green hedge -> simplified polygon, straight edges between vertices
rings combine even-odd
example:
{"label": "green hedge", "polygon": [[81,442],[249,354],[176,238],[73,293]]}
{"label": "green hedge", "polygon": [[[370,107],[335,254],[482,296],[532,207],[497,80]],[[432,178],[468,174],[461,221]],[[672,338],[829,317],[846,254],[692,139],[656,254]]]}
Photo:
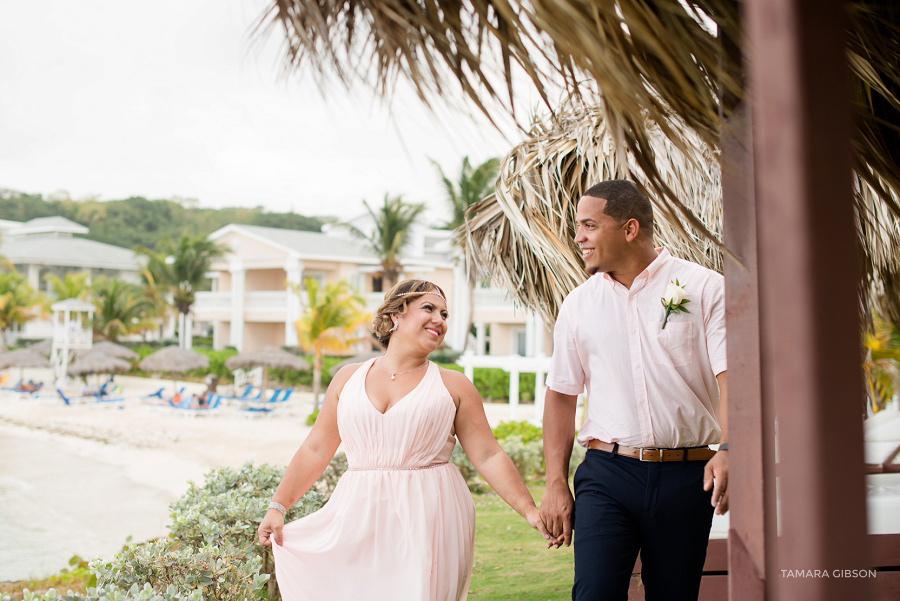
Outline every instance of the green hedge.
{"label": "green hedge", "polygon": [[[475,367],[473,373],[473,380],[476,388],[484,401],[500,401],[509,402],[509,373],[499,368],[481,368]],[[524,372],[519,374],[519,402],[534,402],[535,376],[534,372]],[[462,367],[454,363],[438,363],[442,367],[461,372],[465,371]]]}

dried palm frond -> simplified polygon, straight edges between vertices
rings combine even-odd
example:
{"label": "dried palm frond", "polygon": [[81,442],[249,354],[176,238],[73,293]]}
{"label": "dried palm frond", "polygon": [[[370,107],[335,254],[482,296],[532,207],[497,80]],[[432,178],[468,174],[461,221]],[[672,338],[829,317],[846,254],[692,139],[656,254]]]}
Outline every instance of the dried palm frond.
{"label": "dried palm frond", "polygon": [[[651,192],[668,223],[691,240],[697,235],[715,241],[715,234],[688,206],[696,206],[692,188],[671,188],[672,174],[665,171],[668,153],[678,153],[683,164],[704,171],[704,153],[716,152],[721,124],[745,94],[741,52],[743,45],[738,1],[732,0],[472,0],[273,0],[257,31],[277,29],[284,33],[288,71],[310,62],[322,81],[332,74],[346,84],[361,80],[388,97],[398,77],[410,81],[425,104],[463,97],[489,117],[514,113],[514,82],[518,73],[524,73],[548,107],[560,85],[574,94],[599,90],[604,98],[604,127],[615,153],[628,153],[609,174],[622,177],[626,163]],[[896,227],[900,208],[900,3],[877,0],[857,0],[847,3],[847,50],[857,127],[854,138],[854,164],[858,181],[857,215],[865,257],[866,291],[882,286],[887,294],[899,288],[894,245],[876,249],[876,245],[897,240]],[[506,244],[521,244],[519,229],[532,214],[517,212],[507,200],[509,224],[497,222],[494,238]],[[550,274],[546,302],[552,303],[559,285],[577,280],[576,275]],[[579,167],[567,164],[557,166],[560,174]],[[530,226],[535,232],[549,226],[550,221]],[[900,300],[896,300],[891,316],[900,316]],[[527,167],[515,164],[510,168],[526,174]],[[529,180],[523,190],[537,185]],[[565,246],[547,251],[563,252]]]}
{"label": "dried palm frond", "polygon": [[[591,185],[626,174],[640,184],[647,185],[648,178],[630,153],[616,153],[616,143],[601,106],[588,107],[573,99],[558,109],[554,118],[535,121],[526,141],[518,145],[503,159],[495,193],[477,203],[469,210],[467,223],[455,235],[467,237],[468,261],[482,272],[493,276],[520,303],[539,312],[551,324],[564,297],[586,278],[573,237],[576,202]],[[659,163],[657,169],[670,189],[689,201],[688,207],[708,231],[721,232],[722,211],[718,161],[698,137],[683,133],[695,146],[694,156],[688,158],[673,145],[658,127],[648,124],[648,136]],[[655,240],[677,255],[721,272],[722,256],[717,245],[677,214],[670,212],[665,204],[656,202]]]}
{"label": "dried palm frond", "polygon": [[732,69],[723,69],[715,27],[726,28],[738,39],[737,5],[730,0],[685,4],[675,0],[596,0],[592,1],[538,0],[526,3],[501,0],[476,0],[464,3],[453,0],[275,0],[261,21],[259,30],[280,29],[286,38],[288,70],[298,69],[305,60],[312,63],[321,82],[332,74],[348,85],[354,80],[369,83],[380,93],[388,97],[398,76],[411,81],[423,102],[463,95],[490,118],[496,107],[514,114],[513,85],[517,73],[524,72],[551,110],[549,98],[560,85],[577,92],[589,78],[591,87],[601,89],[607,101],[607,120],[621,147],[629,149],[648,183],[666,205],[703,234],[713,237],[685,206],[658,171],[653,146],[644,123],[652,121],[686,157],[691,153],[691,140],[682,136],[682,128],[671,128],[673,112],[707,147],[714,147],[718,139],[720,93],[740,98],[743,83]]}

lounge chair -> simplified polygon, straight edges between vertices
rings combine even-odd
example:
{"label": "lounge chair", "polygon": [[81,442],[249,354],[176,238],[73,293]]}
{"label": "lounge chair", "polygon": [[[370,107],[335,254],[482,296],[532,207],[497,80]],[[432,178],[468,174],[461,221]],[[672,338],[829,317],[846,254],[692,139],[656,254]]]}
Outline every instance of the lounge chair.
{"label": "lounge chair", "polygon": [[69,406],[73,403],[71,403],[71,399],[67,397],[66,396],[59,387],[58,389],[57,387],[56,391],[61,399],[64,401],[65,405]]}
{"label": "lounge chair", "polygon": [[254,387],[252,384],[248,384],[240,395],[229,397],[236,400],[244,400],[248,398]]}
{"label": "lounge chair", "polygon": [[156,397],[157,398],[162,399],[162,395],[165,389],[165,387],[160,387],[156,392],[149,394],[145,395],[144,399],[145,398],[149,399],[150,398]]}
{"label": "lounge chair", "polygon": [[10,390],[17,391],[23,382],[23,380],[19,379],[15,384],[11,386],[7,386],[2,388],[4,390]]}

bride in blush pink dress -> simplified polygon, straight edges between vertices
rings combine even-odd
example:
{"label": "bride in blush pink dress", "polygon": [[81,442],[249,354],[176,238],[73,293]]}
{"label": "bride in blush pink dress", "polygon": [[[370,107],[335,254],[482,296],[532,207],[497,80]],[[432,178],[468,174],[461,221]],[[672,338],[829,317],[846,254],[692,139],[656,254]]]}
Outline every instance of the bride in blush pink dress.
{"label": "bride in blush pink dress", "polygon": [[[477,389],[460,373],[443,369],[428,361],[428,355],[442,343],[447,327],[447,304],[442,289],[426,280],[407,280],[393,287],[375,314],[372,327],[386,351],[382,357],[342,368],[331,382],[314,428],[291,461],[258,530],[260,544],[274,546],[277,579],[284,601],[362,600],[371,601],[458,601],[466,598],[472,571],[475,511],[472,498],[458,469],[448,461],[457,438],[477,470],[508,504],[549,540],[539,512],[510,458],[501,449],[491,433]],[[285,525],[284,508],[294,505],[318,478],[342,442],[350,465],[324,507],[317,512]]]}

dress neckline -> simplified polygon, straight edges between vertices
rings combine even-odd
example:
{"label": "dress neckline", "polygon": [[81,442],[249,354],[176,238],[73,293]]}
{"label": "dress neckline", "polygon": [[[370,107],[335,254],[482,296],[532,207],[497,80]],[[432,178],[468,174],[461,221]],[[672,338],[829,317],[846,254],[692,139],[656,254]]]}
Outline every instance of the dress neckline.
{"label": "dress neckline", "polygon": [[434,363],[429,360],[424,374],[418,383],[407,393],[391,405],[386,408],[384,412],[379,411],[371,399],[366,389],[366,380],[369,373],[378,359],[377,357],[370,360],[370,364],[362,369],[362,391],[367,405],[369,405],[374,412],[383,417],[393,412],[394,409],[421,387],[423,383],[431,372]]}

